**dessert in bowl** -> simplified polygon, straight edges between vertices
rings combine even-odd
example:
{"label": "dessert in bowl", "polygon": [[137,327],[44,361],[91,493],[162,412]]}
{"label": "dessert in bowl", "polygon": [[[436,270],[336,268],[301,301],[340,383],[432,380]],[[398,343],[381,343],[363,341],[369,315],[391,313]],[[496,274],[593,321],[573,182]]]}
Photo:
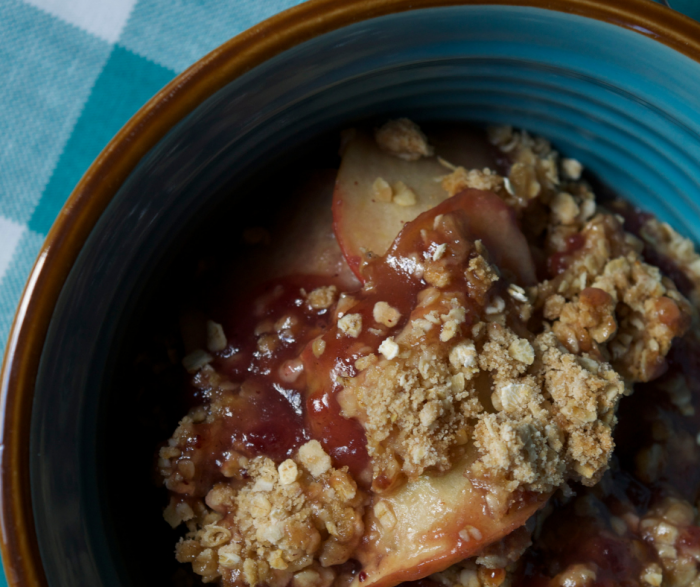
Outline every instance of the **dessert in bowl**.
{"label": "dessert in bowl", "polygon": [[[172,358],[162,369],[185,377],[184,392],[192,405],[158,453],[157,471],[170,496],[163,518],[180,532],[174,555],[208,583],[242,586],[396,585],[417,580],[427,585],[634,584],[689,585],[697,571],[693,499],[699,489],[692,470],[700,457],[693,401],[698,345],[694,264],[700,260],[691,243],[665,224],[620,200],[596,196],[578,160],[561,157],[546,140],[501,125],[484,132],[449,123],[428,125],[427,135],[409,119],[391,120],[373,132],[349,128],[342,133],[338,174],[318,169],[294,192],[297,209],[259,217],[264,224],[241,231],[239,258],[210,251],[198,264],[200,291],[180,305],[174,337],[160,337],[166,347],[141,360],[158,366],[158,355]],[[294,175],[284,172],[282,185],[294,187]],[[626,419],[617,434],[618,413]]]}
{"label": "dessert in bowl", "polygon": [[[139,417],[132,409],[141,387],[118,363],[135,323],[147,321],[144,302],[196,226],[219,217],[229,204],[231,247],[249,224],[246,214],[259,202],[265,207],[290,201],[289,189],[264,192],[255,189],[271,170],[296,168],[310,154],[336,154],[338,132],[370,117],[408,116],[416,120],[464,120],[483,124],[509,123],[550,139],[559,151],[582,162],[593,174],[630,202],[656,214],[684,235],[696,237],[697,125],[694,120],[698,77],[693,23],[641,0],[614,7],[589,2],[523,6],[404,6],[316,3],[303,6],[217,51],[152,102],[91,169],[53,233],[34,272],[8,347],[4,381],[6,411],[3,491],[6,498],[5,560],[16,561],[9,578],[19,584],[40,584],[46,576],[51,584],[126,584],[162,580],[176,539],[156,540],[153,528],[163,525],[158,507],[144,507],[149,495],[150,447],[173,432],[152,439],[129,434],[129,425]],[[315,151],[305,148],[326,132],[335,138]]]}

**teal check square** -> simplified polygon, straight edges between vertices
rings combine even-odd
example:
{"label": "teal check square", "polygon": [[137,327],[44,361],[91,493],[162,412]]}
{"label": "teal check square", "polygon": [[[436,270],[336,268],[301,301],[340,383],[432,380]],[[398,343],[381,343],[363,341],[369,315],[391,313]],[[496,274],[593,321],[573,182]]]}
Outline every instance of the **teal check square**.
{"label": "teal check square", "polygon": [[103,69],[96,82],[37,207],[29,221],[29,227],[36,232],[46,234],[66,200],[89,166],[118,131],[146,102],[175,76],[175,72],[156,64],[117,45],[113,49]]}
{"label": "teal check square", "polygon": [[102,69],[111,49],[110,44],[16,0],[3,0],[0,4],[0,102],[1,108],[0,120],[0,214],[16,222],[25,223],[29,220],[96,79]]}

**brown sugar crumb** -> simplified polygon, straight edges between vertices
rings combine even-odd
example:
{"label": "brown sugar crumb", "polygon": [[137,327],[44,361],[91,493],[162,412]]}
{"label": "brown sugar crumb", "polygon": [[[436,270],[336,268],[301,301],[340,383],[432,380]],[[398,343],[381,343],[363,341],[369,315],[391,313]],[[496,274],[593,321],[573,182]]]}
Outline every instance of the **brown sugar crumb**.
{"label": "brown sugar crumb", "polygon": [[376,355],[372,354],[367,355],[357,359],[354,364],[356,370],[360,371],[364,370],[373,364],[377,362],[378,359]]}
{"label": "brown sugar crumb", "polygon": [[649,381],[665,370],[665,357],[674,338],[682,335],[687,330],[694,310],[670,280],[662,276],[658,268],[646,263],[641,259],[639,243],[625,233],[619,221],[612,214],[598,214],[584,225],[579,233],[583,240],[583,246],[577,251],[564,271],[551,280],[541,282],[534,290],[535,306],[543,309],[545,319],[552,321],[552,329],[562,343],[573,353],[587,352],[609,361],[630,381]]}
{"label": "brown sugar crumb", "polygon": [[424,280],[431,285],[438,288],[444,288],[450,285],[451,279],[450,271],[442,264],[438,262],[428,261],[425,265],[423,277]]}
{"label": "brown sugar crumb", "polygon": [[520,338],[509,329],[498,324],[491,323],[487,327],[485,340],[478,355],[479,365],[482,370],[495,373],[498,378],[515,378],[525,373],[528,368],[528,364],[515,358],[510,351],[511,347],[522,345],[531,345],[528,341]]}
{"label": "brown sugar crumb", "polygon": [[530,367],[514,359],[508,351],[516,335],[497,325],[489,327],[489,340],[479,358],[481,368],[492,373],[495,390],[491,399],[497,413],[483,415],[475,427],[475,443],[482,455],[472,468],[473,475],[511,493],[520,487],[535,491],[547,492],[573,478],[591,486],[603,475],[613,448],[612,429],[615,423],[614,409],[625,390],[624,382],[609,365],[586,357],[577,357],[562,347],[551,332],[538,336],[533,343],[536,359]]}
{"label": "brown sugar crumb", "polygon": [[317,440],[311,440],[302,446],[298,452],[298,458],[307,470],[315,477],[319,477],[328,471],[331,467],[331,461],[330,457],[323,449]]}
{"label": "brown sugar crumb", "polygon": [[692,585],[698,572],[696,548],[688,548],[684,543],[683,534],[696,527],[695,509],[690,502],[675,497],[666,497],[651,508],[639,522],[639,530],[646,543],[652,547],[658,556],[658,563],[650,563],[643,570],[640,577],[645,584],[657,587],[663,584],[676,585]]}
{"label": "brown sugar crumb", "polygon": [[566,158],[561,160],[561,166],[563,174],[567,178],[575,181],[580,179],[583,168],[582,164],[578,160],[569,158]]}
{"label": "brown sugar crumb", "polygon": [[536,166],[534,165],[518,161],[512,165],[508,176],[510,191],[519,198],[524,201],[532,200],[540,194],[542,187],[538,179]]}
{"label": "brown sugar crumb", "polygon": [[580,210],[574,198],[571,194],[564,192],[560,192],[556,194],[551,203],[552,216],[555,222],[565,225],[569,225],[574,224],[580,212]]}
{"label": "brown sugar crumb", "polygon": [[377,177],[372,186],[373,193],[376,200],[380,202],[388,203],[392,201],[393,195],[393,190],[389,183],[381,177]]}
{"label": "brown sugar crumb", "polygon": [[689,295],[691,301],[696,307],[700,307],[700,256],[696,251],[691,240],[683,237],[679,234],[669,225],[651,217],[645,222],[640,231],[641,238],[656,251],[674,262],[693,285],[692,290]]}
{"label": "brown sugar crumb", "polygon": [[450,197],[468,188],[478,189],[497,193],[503,189],[504,183],[504,178],[487,168],[482,170],[474,169],[468,171],[462,167],[458,167],[449,174],[442,178],[441,184]]}
{"label": "brown sugar crumb", "polygon": [[478,303],[482,304],[485,302],[487,293],[491,287],[499,278],[497,271],[482,255],[477,255],[470,259],[469,264],[465,272],[465,277],[470,294]]}
{"label": "brown sugar crumb", "polygon": [[534,361],[534,350],[529,342],[524,339],[517,339],[510,344],[508,351],[511,357],[520,362],[527,365],[531,365]]}
{"label": "brown sugar crumb", "polygon": [[325,351],[326,343],[324,339],[319,337],[313,341],[312,346],[312,351],[315,357],[318,358],[322,356]]}
{"label": "brown sugar crumb", "polygon": [[307,303],[311,309],[318,310],[326,309],[333,305],[337,298],[337,290],[336,286],[332,285],[331,286],[319,287],[310,292],[307,297]]}
{"label": "brown sugar crumb", "polygon": [[648,381],[659,375],[665,368],[665,357],[674,338],[682,335],[690,325],[691,307],[669,279],[663,278],[657,268],[645,263],[634,255],[616,259],[606,265],[602,273],[592,285],[605,291],[616,301],[619,327],[618,333],[609,344],[613,365],[627,377],[635,381]]}
{"label": "brown sugar crumb", "polygon": [[221,324],[208,320],[206,324],[206,329],[207,349],[211,352],[219,352],[225,349],[227,345],[227,339]]}
{"label": "brown sugar crumb", "polygon": [[451,298],[448,302],[450,306],[449,312],[440,315],[440,319],[443,323],[440,333],[440,341],[445,342],[452,340],[461,330],[461,326],[465,321],[465,309],[461,306],[456,298]]}
{"label": "brown sugar crumb", "polygon": [[398,355],[399,349],[399,345],[394,341],[393,337],[389,337],[380,344],[378,349],[381,354],[388,360],[394,359]]}
{"label": "brown sugar crumb", "polygon": [[392,328],[396,326],[401,316],[400,312],[395,308],[391,306],[386,302],[381,301],[376,303],[373,309],[373,317],[376,322],[388,327]]}
{"label": "brown sugar crumb", "polygon": [[[414,479],[428,467],[445,471],[451,467],[450,449],[466,440],[464,430],[469,428],[469,420],[482,410],[473,381],[476,364],[474,348],[459,333],[458,325],[464,321],[464,310],[455,299],[442,297],[435,304],[440,310],[423,314],[442,324],[441,329],[425,318],[417,318],[409,322],[397,337],[385,339],[379,349],[382,358],[354,378],[349,379],[338,397],[345,416],[359,418],[367,435],[368,451],[373,460],[375,489],[380,491],[395,485],[402,475]],[[450,342],[442,340],[445,330],[451,331]]]}
{"label": "brown sugar crumb", "polygon": [[566,299],[562,296],[557,294],[552,294],[544,301],[543,308],[543,317],[547,320],[552,321],[558,319],[561,314],[566,303]]}
{"label": "brown sugar crumb", "polygon": [[362,318],[361,314],[354,313],[352,314],[347,314],[341,317],[338,321],[338,328],[340,332],[349,337],[354,338],[358,337],[362,330]]}
{"label": "brown sugar crumb", "polygon": [[558,321],[553,323],[553,331],[561,343],[572,353],[587,352],[595,352],[598,356],[602,356],[598,346],[610,340],[617,331],[617,323],[615,315],[616,303],[612,296],[600,288],[585,288],[572,302],[564,303],[560,307],[556,307],[558,300],[562,296],[553,296],[553,301],[545,310],[545,315],[558,317]]}
{"label": "brown sugar crumb", "polygon": [[393,187],[394,196],[392,201],[399,206],[407,207],[415,205],[417,202],[417,197],[415,192],[403,182],[399,181]]}
{"label": "brown sugar crumb", "polygon": [[315,440],[300,447],[296,460],[289,459],[277,467],[271,459],[257,456],[248,463],[246,481],[242,483],[218,483],[206,495],[206,506],[200,503],[197,522],[189,525],[190,533],[176,545],[176,556],[179,562],[190,562],[194,571],[207,583],[220,578],[223,585],[244,583],[252,587],[261,584],[282,587],[290,582],[317,587],[330,584],[336,575],[327,567],[345,562],[356,548],[364,529],[362,519],[366,498],[345,469],[332,469],[328,456]]}
{"label": "brown sugar crumb", "polygon": [[414,161],[424,157],[428,157],[433,155],[434,150],[428,143],[425,135],[417,125],[408,119],[403,118],[389,121],[375,132],[375,139],[380,149],[397,157],[409,161]]}

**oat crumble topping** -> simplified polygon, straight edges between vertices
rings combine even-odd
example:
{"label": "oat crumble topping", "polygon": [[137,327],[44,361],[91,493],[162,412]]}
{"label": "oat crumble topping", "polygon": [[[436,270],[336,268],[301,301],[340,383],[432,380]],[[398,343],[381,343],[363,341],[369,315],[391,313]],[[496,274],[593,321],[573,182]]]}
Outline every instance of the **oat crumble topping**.
{"label": "oat crumble topping", "polygon": [[[209,404],[191,410],[158,455],[158,468],[172,497],[163,517],[173,528],[184,523],[189,531],[176,547],[177,561],[189,563],[205,583],[219,581],[226,585],[324,587],[348,585],[344,563],[353,558],[366,532],[367,515],[373,516],[384,532],[393,532],[402,521],[390,498],[418,479],[437,479],[467,460],[465,483],[484,492],[484,509],[498,523],[525,494],[553,495],[558,504],[622,540],[634,534],[651,555],[635,571],[635,582],[653,587],[696,587],[700,582],[700,533],[694,551],[688,534],[700,518],[694,505],[674,495],[651,501],[646,515],[638,516],[626,502],[602,521],[600,502],[610,497],[610,477],[619,473],[613,437],[620,400],[632,394],[633,386],[661,378],[655,387],[682,417],[695,417],[693,383],[680,371],[663,377],[681,340],[698,342],[688,328],[697,324],[700,305],[700,258],[691,243],[666,224],[646,217],[634,234],[621,216],[597,203],[578,160],[560,157],[548,141],[505,126],[489,129],[489,140],[510,161],[506,170],[470,169],[436,158],[450,173],[434,179],[452,201],[468,189],[492,192],[513,210],[531,246],[548,263],[537,283],[518,282],[496,262],[489,239],[476,239],[461,253],[452,241],[431,240],[430,225],[437,234],[456,234],[455,221],[449,213],[436,215],[420,234],[426,249],[405,256],[403,269],[422,286],[409,310],[387,295],[363,309],[363,297],[378,291],[371,280],[352,295],[331,284],[302,290],[297,305],[319,317],[328,314],[335,342],[319,326],[308,341],[309,355],[319,362],[332,360],[336,343],[347,349],[351,360],[334,366],[332,379],[341,416],[360,423],[365,440],[372,480],[353,474],[325,449],[322,438],[307,440],[284,460],[227,452],[219,468],[223,478],[201,493],[202,463],[189,447],[201,423],[216,425],[235,410],[239,396],[253,397],[254,383],[231,383],[214,368],[229,344],[222,325],[209,319],[202,345],[181,360]],[[546,543],[542,529],[553,508],[548,504],[536,518],[484,547],[475,555],[428,578],[443,587],[509,587],[529,546]],[[700,437],[677,432],[662,418],[655,419],[651,443],[639,447],[634,458],[635,476],[645,484],[657,484],[671,458],[692,458]],[[422,130],[407,118],[389,121],[374,133],[380,149],[412,164],[436,154]],[[299,320],[293,313],[269,318],[263,310],[254,334],[257,356],[271,360],[296,340]],[[548,585],[590,587],[602,579],[599,564],[573,561],[552,566]],[[412,187],[385,174],[370,181],[373,198],[408,210],[421,202]],[[293,387],[315,381],[307,360],[296,356],[281,363],[278,380]],[[650,261],[650,251],[671,263],[689,282],[682,288]],[[485,531],[469,523],[457,532],[464,543],[482,541]],[[256,230],[247,233],[246,242],[269,243],[271,237]],[[373,254],[361,251],[369,266]]]}
{"label": "oat crumble topping", "polygon": [[643,240],[663,255],[674,261],[692,283],[693,287],[689,295],[690,299],[696,307],[700,307],[700,255],[696,252],[692,241],[679,235],[671,226],[654,218],[648,218],[641,228],[640,235]]}
{"label": "oat crumble topping", "polygon": [[414,206],[417,202],[417,197],[415,192],[403,182],[399,181],[392,187],[393,197],[393,202],[398,205],[405,207]]}
{"label": "oat crumble topping", "polygon": [[[330,457],[324,452],[317,441],[310,441],[299,449],[296,460],[289,459],[277,467],[269,458],[258,457],[247,463],[247,477],[244,483],[216,484],[207,495],[204,506],[198,502],[201,515],[186,514],[182,521],[195,521],[186,537],[176,545],[177,561],[192,563],[193,570],[208,583],[221,576],[232,577],[242,575],[248,585],[266,584],[281,587],[292,581],[307,582],[316,586],[330,583],[336,574],[329,567],[345,562],[353,552],[363,532],[362,516],[367,498],[344,469],[337,470],[330,467]],[[176,522],[178,504],[171,503],[165,514]]]}
{"label": "oat crumble topping", "polygon": [[307,297],[307,302],[312,309],[319,310],[326,309],[333,305],[337,298],[337,290],[336,286],[332,285],[317,288],[310,292]]}
{"label": "oat crumble topping", "polygon": [[378,201],[388,203],[392,201],[393,197],[393,190],[391,186],[387,181],[380,177],[378,177],[373,184],[373,192],[375,197]]}
{"label": "oat crumble topping", "polygon": [[408,161],[413,161],[425,157],[433,156],[434,150],[428,143],[426,136],[417,125],[408,119],[402,118],[395,120],[389,121],[376,131],[375,136],[377,143],[382,150]]}
{"label": "oat crumble topping", "polygon": [[504,178],[487,168],[480,170],[466,170],[462,167],[457,167],[448,175],[441,179],[441,183],[449,196],[453,196],[467,188],[471,188],[500,193],[504,188]]}

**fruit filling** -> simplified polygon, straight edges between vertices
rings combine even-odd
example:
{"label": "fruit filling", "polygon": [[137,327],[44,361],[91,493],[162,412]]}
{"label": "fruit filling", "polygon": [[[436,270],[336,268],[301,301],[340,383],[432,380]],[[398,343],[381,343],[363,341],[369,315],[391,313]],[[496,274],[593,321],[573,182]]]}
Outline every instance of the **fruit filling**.
{"label": "fruit filling", "polygon": [[355,129],[342,133],[340,169],[305,187],[304,214],[290,215],[280,235],[258,226],[245,232],[250,248],[247,285],[211,316],[190,308],[180,318],[192,408],[159,451],[156,468],[171,497],[163,515],[171,527],[186,526],[175,553],[203,582],[240,587],[392,586],[417,581],[424,587],[644,585],[699,585],[700,535],[694,502],[700,489],[698,422],[694,407],[700,367],[696,304],[700,301],[700,259],[689,242],[663,223],[617,199],[597,200],[578,160],[562,158],[547,141],[504,126],[482,131],[457,127],[422,128],[401,118],[372,131]]}

